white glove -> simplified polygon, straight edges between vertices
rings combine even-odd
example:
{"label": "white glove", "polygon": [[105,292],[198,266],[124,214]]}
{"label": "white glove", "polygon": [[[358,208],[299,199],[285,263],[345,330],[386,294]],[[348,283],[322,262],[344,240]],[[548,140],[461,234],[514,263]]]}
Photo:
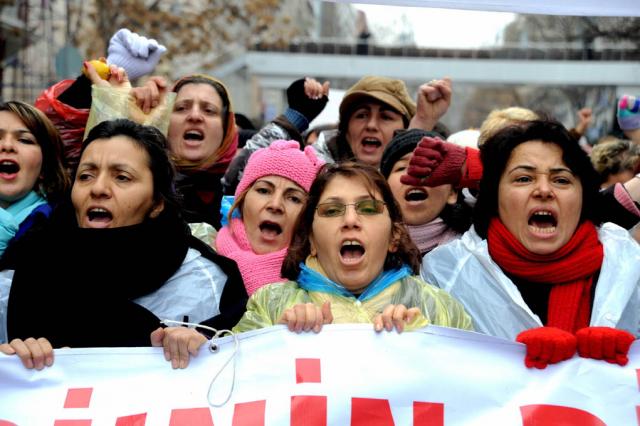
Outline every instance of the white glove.
{"label": "white glove", "polygon": [[159,43],[154,39],[149,39],[123,28],[117,31],[110,40],[108,50],[107,63],[117,65],[125,69],[130,80],[136,79],[153,71],[162,54],[166,51],[166,47]]}

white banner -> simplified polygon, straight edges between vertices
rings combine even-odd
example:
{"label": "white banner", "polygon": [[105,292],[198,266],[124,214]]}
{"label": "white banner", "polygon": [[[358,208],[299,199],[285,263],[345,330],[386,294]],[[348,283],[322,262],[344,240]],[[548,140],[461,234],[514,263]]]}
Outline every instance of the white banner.
{"label": "white banner", "polygon": [[577,16],[616,16],[627,17],[640,16],[640,0],[610,0],[606,2],[599,0],[395,0],[391,1],[377,0],[328,0],[344,3],[362,3],[386,5],[441,8],[520,13]]}
{"label": "white banner", "polygon": [[[544,370],[526,369],[523,363],[524,345],[457,330],[434,327],[411,333],[375,333],[370,325],[329,325],[319,333],[294,334],[280,326],[240,335],[235,361],[222,368],[234,352],[234,340],[229,337],[217,341],[221,349],[212,354],[205,347],[186,370],[173,370],[158,348],[77,349],[56,350],[55,365],[42,371],[26,371],[15,356],[0,356],[0,425],[112,426],[173,425],[207,426],[242,425],[518,425],[635,425],[640,401],[637,372],[640,367],[640,349],[636,343],[631,349],[629,365],[624,367],[577,357]],[[223,403],[231,391],[230,401],[219,407],[209,406],[206,393],[213,379],[211,396],[212,403]]]}

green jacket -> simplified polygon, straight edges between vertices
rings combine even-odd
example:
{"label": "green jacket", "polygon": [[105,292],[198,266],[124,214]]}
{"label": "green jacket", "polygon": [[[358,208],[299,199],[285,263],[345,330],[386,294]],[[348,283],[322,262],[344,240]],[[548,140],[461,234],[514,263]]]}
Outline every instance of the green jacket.
{"label": "green jacket", "polygon": [[286,309],[298,304],[311,302],[320,307],[326,301],[330,301],[333,318],[333,323],[373,323],[375,316],[390,304],[403,304],[408,308],[417,307],[423,313],[406,326],[407,330],[420,328],[430,324],[472,330],[471,319],[462,306],[446,292],[427,284],[418,277],[410,276],[391,285],[379,294],[364,302],[360,302],[356,298],[321,292],[303,290],[295,281],[273,284],[262,287],[251,296],[247,305],[247,310],[237,325],[233,328],[233,332],[243,332],[270,326],[277,324]]}

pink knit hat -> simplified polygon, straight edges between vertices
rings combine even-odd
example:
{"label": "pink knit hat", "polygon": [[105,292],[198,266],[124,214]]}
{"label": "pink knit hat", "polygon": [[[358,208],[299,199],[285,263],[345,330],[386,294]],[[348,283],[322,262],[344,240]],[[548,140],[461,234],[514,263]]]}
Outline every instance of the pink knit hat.
{"label": "pink knit hat", "polygon": [[316,157],[314,149],[309,145],[301,152],[299,142],[292,140],[276,140],[267,147],[259,149],[250,156],[242,177],[235,191],[236,198],[258,179],[265,176],[274,175],[286,178],[296,183],[308,192],[319,170],[325,162]]}

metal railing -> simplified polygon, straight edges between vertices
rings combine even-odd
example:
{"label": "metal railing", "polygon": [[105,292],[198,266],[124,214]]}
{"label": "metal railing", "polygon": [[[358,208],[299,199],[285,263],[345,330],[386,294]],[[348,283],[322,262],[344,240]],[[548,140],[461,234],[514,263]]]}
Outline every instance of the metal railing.
{"label": "metal railing", "polygon": [[640,61],[640,51],[637,47],[598,43],[593,47],[586,46],[581,43],[543,43],[507,44],[487,47],[471,48],[455,48],[421,47],[409,45],[378,45],[355,41],[349,42],[344,40],[326,39],[319,40],[303,39],[297,39],[287,43],[256,43],[248,50],[270,52],[279,52],[315,54],[356,55],[387,56],[394,57],[418,57],[441,58],[531,60],[585,60],[608,61]]}

